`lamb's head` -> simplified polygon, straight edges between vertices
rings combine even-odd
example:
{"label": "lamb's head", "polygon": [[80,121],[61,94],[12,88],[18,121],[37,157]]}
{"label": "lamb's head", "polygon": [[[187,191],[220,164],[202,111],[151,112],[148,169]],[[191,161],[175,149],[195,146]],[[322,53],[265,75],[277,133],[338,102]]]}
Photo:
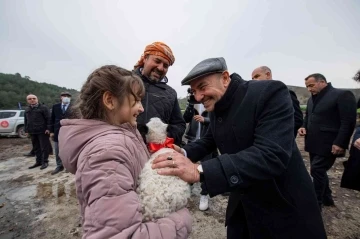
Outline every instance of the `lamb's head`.
{"label": "lamb's head", "polygon": [[149,122],[146,124],[147,128],[146,141],[148,143],[156,143],[161,144],[165,142],[167,135],[167,129],[168,125],[164,123],[159,119],[161,118],[153,117],[155,118],[151,118]]}

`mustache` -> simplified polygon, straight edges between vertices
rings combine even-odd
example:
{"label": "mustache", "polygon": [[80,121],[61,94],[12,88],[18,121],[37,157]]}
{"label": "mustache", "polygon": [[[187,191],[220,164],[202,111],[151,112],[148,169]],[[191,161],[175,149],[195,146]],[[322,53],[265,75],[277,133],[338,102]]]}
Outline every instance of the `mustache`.
{"label": "mustache", "polygon": [[158,73],[156,74],[162,75],[164,72],[157,69],[154,69],[153,72]]}

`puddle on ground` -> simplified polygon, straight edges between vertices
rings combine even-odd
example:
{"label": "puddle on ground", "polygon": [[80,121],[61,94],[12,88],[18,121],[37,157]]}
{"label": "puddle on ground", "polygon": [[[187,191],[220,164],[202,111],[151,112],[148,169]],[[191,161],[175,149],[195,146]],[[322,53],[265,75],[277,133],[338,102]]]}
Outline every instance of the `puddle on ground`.
{"label": "puddle on ground", "polygon": [[36,185],[32,185],[24,187],[18,188],[17,188],[6,193],[6,195],[9,200],[20,201],[27,201],[31,199],[36,195],[36,191],[37,187]]}
{"label": "puddle on ground", "polygon": [[12,158],[8,160],[4,160],[0,161],[0,172],[2,171],[6,171],[10,169],[11,168],[12,168],[17,165],[24,163],[24,157],[19,157],[15,158]]}

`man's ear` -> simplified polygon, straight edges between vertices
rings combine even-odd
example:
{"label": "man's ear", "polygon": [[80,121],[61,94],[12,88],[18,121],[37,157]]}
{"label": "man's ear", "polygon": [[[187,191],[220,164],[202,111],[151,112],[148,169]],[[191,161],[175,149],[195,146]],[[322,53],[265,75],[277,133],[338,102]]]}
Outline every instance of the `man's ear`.
{"label": "man's ear", "polygon": [[268,71],[265,73],[268,79],[271,79],[272,77],[271,72]]}
{"label": "man's ear", "polygon": [[223,71],[221,75],[223,84],[225,87],[226,89],[230,83],[230,75],[228,71]]}

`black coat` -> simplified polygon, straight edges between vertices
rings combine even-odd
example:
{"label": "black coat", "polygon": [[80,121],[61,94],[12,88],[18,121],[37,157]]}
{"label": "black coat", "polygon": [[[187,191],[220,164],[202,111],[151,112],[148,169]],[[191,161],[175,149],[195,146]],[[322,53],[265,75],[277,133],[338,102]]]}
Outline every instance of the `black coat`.
{"label": "black coat", "polygon": [[57,103],[59,104],[54,104],[52,108],[51,119],[51,127],[50,132],[53,133],[54,133],[54,142],[58,142],[58,136],[61,125],[60,122],[62,119],[66,119],[69,118],[71,109],[71,104],[69,105],[64,114],[63,115],[62,108],[62,103]]}
{"label": "black coat", "polygon": [[197,161],[218,147],[222,155],[202,163],[204,172],[204,182],[211,197],[226,192],[231,192],[226,215],[226,224],[231,224],[240,218],[243,223],[239,223],[238,227],[249,231],[250,238],[262,239],[267,238],[295,239],[299,238],[318,239],[327,238],[312,183],[294,139],[294,117],[289,90],[281,81],[242,81],[238,74],[233,74],[228,89],[220,101],[216,103],[214,112],[210,113],[210,126],[206,134],[202,139],[184,146],[188,157],[193,161]]}
{"label": "black coat", "polygon": [[303,126],[303,114],[300,107],[300,104],[294,91],[290,90],[289,91],[291,98],[293,106],[294,112],[294,135],[296,138],[298,131],[298,129]]}
{"label": "black coat", "polygon": [[205,136],[210,124],[209,112],[207,112],[206,110],[202,112],[201,116],[203,116],[204,120],[205,121],[201,123],[201,127],[200,136],[201,138]]}
{"label": "black coat", "polygon": [[146,90],[145,95],[141,101],[144,108],[144,112],[137,117],[138,127],[144,138],[141,128],[148,123],[151,118],[156,117],[160,118],[164,123],[168,124],[168,137],[174,138],[175,144],[180,145],[182,141],[182,137],[185,131],[186,125],[181,112],[178,101],[176,91],[165,83],[167,83],[167,77],[164,82],[155,82],[151,81],[146,77],[141,74],[140,69],[136,69],[135,73],[140,76],[143,81]]}
{"label": "black coat", "polygon": [[[200,134],[200,138],[204,137],[205,136],[210,125],[210,123],[209,112],[205,111],[203,111],[201,115],[204,117],[204,122],[201,123]],[[215,149],[212,153],[206,156],[202,159],[201,160],[202,162],[210,159],[215,158],[219,155],[217,149]]]}
{"label": "black coat", "polygon": [[306,130],[305,143],[305,149],[307,152],[323,156],[331,156],[332,145],[336,145],[347,150],[350,139],[355,127],[356,121],[356,99],[351,91],[336,89],[332,87],[331,83],[327,83],[329,84],[318,94],[309,98],[307,105],[306,114],[304,120],[304,126]]}
{"label": "black coat", "polygon": [[25,132],[31,134],[44,134],[46,130],[50,130],[50,114],[49,110],[46,106],[42,104],[38,104],[38,106],[37,107],[33,107],[29,106],[25,109],[24,122],[25,128]]}
{"label": "black coat", "polygon": [[199,128],[199,122],[195,121],[193,118],[194,116],[199,114],[197,110],[194,108],[194,104],[188,104],[184,112],[183,117],[186,123],[188,124],[186,129],[185,132],[184,137],[190,141],[194,141],[196,139],[196,135]]}
{"label": "black coat", "polygon": [[353,145],[355,141],[359,139],[360,137],[360,127],[357,127],[355,134],[354,133],[352,144],[349,153],[350,155],[347,162],[346,162],[344,171],[342,176],[341,183],[341,187],[355,190],[360,191],[360,150],[358,149]]}

